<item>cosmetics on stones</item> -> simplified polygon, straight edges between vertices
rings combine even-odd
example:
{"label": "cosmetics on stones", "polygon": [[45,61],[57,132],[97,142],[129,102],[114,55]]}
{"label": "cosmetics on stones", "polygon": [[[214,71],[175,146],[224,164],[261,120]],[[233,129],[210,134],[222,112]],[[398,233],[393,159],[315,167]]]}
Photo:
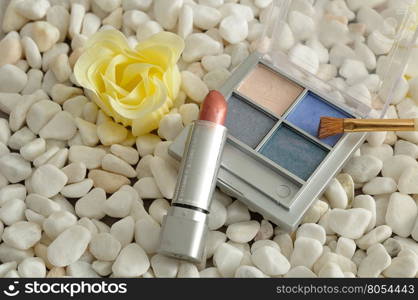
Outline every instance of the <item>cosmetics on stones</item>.
{"label": "cosmetics on stones", "polygon": [[216,185],[217,175],[225,142],[227,136],[224,124],[227,113],[227,104],[222,94],[216,91],[211,91],[206,97],[201,109],[199,120],[193,122],[190,128],[185,146],[175,193],[171,206],[163,222],[158,253],[199,263],[203,259],[207,228],[207,220],[213,192]]}
{"label": "cosmetics on stones", "polygon": [[[266,19],[264,32],[257,47],[259,51],[252,54],[237,68],[219,90],[228,101],[228,115],[226,123],[229,135],[226,143],[218,177],[218,187],[226,193],[242,201],[250,208],[286,230],[294,230],[301,220],[304,214],[350,157],[363,142],[367,134],[362,133],[342,134],[321,139],[316,137],[321,115],[339,118],[359,118],[382,117],[391,102],[397,83],[405,68],[418,34],[408,21],[413,19],[407,10],[397,12],[398,24],[393,46],[385,56],[387,63],[385,70],[370,70],[369,75],[377,76],[381,81],[379,87],[372,91],[367,90],[366,96],[359,90],[340,88],[331,82],[326,82],[311,72],[318,69],[318,61],[310,60],[304,41],[294,41],[293,48],[282,44],[282,34],[286,32],[289,11],[295,8],[290,0],[273,0]],[[178,138],[170,145],[169,152],[176,158],[181,159],[189,128],[185,128]],[[310,38],[319,38],[320,32],[314,32]],[[381,4],[378,9],[385,10],[385,4]],[[345,47],[355,47],[354,42]],[[299,51],[292,51],[295,47]]]}

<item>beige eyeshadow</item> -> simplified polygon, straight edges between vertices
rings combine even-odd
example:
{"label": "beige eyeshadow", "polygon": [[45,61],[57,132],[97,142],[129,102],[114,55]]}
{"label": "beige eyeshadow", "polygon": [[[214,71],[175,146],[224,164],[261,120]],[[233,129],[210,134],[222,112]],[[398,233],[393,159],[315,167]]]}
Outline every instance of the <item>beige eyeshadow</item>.
{"label": "beige eyeshadow", "polygon": [[299,95],[303,92],[304,88],[298,85],[263,66],[259,65],[243,80],[238,89],[239,92],[265,108],[280,116],[284,114],[291,104],[296,100]]}

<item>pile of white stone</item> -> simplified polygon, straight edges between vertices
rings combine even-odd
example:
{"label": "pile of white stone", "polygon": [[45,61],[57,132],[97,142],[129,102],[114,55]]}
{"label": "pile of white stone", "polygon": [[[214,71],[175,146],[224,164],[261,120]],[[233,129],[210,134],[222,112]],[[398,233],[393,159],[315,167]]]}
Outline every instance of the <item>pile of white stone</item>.
{"label": "pile of white stone", "polygon": [[[162,222],[172,199],[179,165],[168,153],[168,146],[184,127],[198,117],[199,106],[209,89],[217,88],[249,54],[261,32],[272,1],[266,0],[13,0],[0,2],[2,33],[0,46],[0,147],[0,277],[99,277],[318,277],[416,277],[418,269],[418,229],[417,212],[418,190],[418,133],[371,133],[366,142],[306,214],[301,225],[295,233],[288,234],[261,217],[254,219],[245,205],[220,192],[215,193],[210,216],[205,262],[196,265],[155,254]],[[115,123],[101,111],[75,82],[72,69],[88,38],[98,30],[111,27],[121,30],[132,45],[161,30],[173,31],[185,38],[186,47],[179,63],[182,74],[182,87],[173,109],[162,119],[157,132],[136,138],[125,128]],[[390,7],[409,1],[364,0],[293,0],[294,12],[288,22],[293,41],[290,52],[307,51],[321,54],[318,70],[332,70],[336,81],[351,87],[353,73],[371,77],[375,69],[370,53],[382,55],[381,44],[372,43],[379,18],[372,9],[386,1]],[[342,23],[356,15],[368,44],[357,35],[353,57],[340,60],[335,57],[347,50],[342,43],[338,51],[329,47],[341,36],[329,33],[325,39],[311,39],[301,36],[312,11]],[[418,117],[418,78],[407,81],[388,112],[388,117]],[[382,15],[384,27],[389,31],[394,22],[390,16]],[[355,60],[367,54],[370,60]]]}

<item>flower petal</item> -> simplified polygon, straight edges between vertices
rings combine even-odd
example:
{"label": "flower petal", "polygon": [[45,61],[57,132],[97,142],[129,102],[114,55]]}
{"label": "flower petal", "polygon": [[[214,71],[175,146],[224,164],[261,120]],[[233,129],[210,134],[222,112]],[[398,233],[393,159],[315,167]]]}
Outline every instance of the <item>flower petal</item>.
{"label": "flower petal", "polygon": [[170,64],[176,64],[177,60],[179,59],[182,52],[184,48],[184,40],[176,34],[169,32],[164,32],[164,31],[153,35],[149,38],[139,43],[138,44],[135,49],[139,52],[141,52],[145,49],[151,47],[157,46],[158,47],[162,47],[164,46],[170,49],[172,53],[171,60]]}

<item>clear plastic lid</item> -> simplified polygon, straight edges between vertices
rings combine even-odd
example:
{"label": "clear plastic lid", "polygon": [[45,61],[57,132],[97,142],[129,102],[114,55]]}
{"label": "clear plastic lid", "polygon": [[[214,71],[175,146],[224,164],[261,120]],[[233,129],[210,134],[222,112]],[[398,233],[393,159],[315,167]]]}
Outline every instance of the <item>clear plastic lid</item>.
{"label": "clear plastic lid", "polygon": [[265,26],[263,34],[257,44],[257,50],[274,65],[336,101],[344,102],[353,112],[361,117],[383,117],[388,107],[399,95],[406,79],[402,76],[418,36],[416,25],[416,15],[410,7],[416,4],[414,0],[273,0],[269,14],[264,22]]}

